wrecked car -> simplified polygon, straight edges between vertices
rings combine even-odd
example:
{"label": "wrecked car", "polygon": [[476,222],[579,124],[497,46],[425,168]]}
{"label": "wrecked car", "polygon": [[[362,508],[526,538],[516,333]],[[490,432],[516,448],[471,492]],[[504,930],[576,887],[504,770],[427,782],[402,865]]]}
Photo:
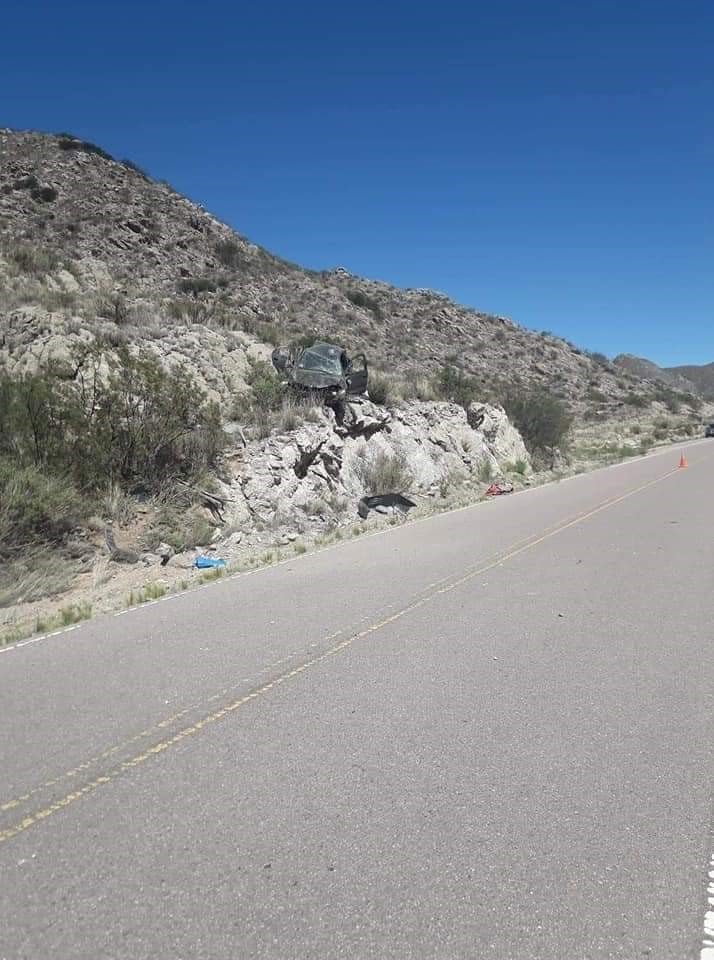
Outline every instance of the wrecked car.
{"label": "wrecked car", "polygon": [[277,348],[272,353],[272,364],[288,385],[299,392],[321,396],[324,403],[334,408],[337,415],[343,414],[346,397],[365,394],[367,390],[368,370],[366,358],[362,353],[350,359],[343,347],[330,343],[318,341],[310,346],[296,350]]}

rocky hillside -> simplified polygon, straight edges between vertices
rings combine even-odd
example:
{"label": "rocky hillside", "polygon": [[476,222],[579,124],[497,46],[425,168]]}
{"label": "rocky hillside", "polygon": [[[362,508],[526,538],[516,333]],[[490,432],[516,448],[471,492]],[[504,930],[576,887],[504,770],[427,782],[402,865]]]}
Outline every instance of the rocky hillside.
{"label": "rocky hillside", "polygon": [[[434,290],[402,290],[337,269],[313,273],[269,254],[169,187],[73,136],[0,131],[0,641],[31,630],[187,586],[196,548],[217,553],[237,568],[273,558],[281,549],[300,553],[329,538],[357,535],[377,521],[375,510],[394,510],[394,504],[363,498],[409,496],[410,517],[483,496],[494,479],[510,488],[533,481],[532,451],[538,451],[537,470],[563,466],[558,446],[574,417],[571,448],[576,463],[603,454],[632,455],[668,438],[673,430],[692,436],[700,402],[645,370],[624,369],[550,334],[526,331],[510,320],[461,307]],[[274,345],[317,335],[369,356],[369,396],[351,400],[341,415],[286,393],[267,361]],[[499,404],[502,398],[531,446],[530,452]],[[46,598],[62,596],[65,607],[57,613]]]}
{"label": "rocky hillside", "polygon": [[667,372],[683,379],[683,381],[692,384],[696,392],[709,399],[714,399],[714,362],[703,365],[686,365],[667,368]]}
{"label": "rocky hillside", "polygon": [[622,354],[614,358],[613,365],[620,370],[653,381],[658,381],[678,391],[696,394],[706,398],[714,398],[714,363],[702,365],[687,365],[668,367],[661,367],[646,359],[630,355]]}
{"label": "rocky hillside", "polygon": [[39,357],[64,352],[73,340],[97,338],[106,345],[141,344],[165,361],[185,360],[210,396],[225,407],[244,386],[249,356],[267,356],[270,345],[312,332],[339,339],[350,349],[366,353],[372,364],[388,370],[405,395],[419,396],[418,384],[449,365],[475,379],[485,399],[498,399],[505,389],[539,385],[565,401],[578,417],[605,418],[621,414],[634,394],[648,404],[662,385],[581,350],[552,334],[528,332],[508,319],[460,306],[441,293],[420,289],[403,290],[338,269],[311,272],[277,258],[241,236],[164,183],[152,181],[130,163],[115,161],[98,147],[66,136],[0,130],[0,355],[13,369],[33,365]]}

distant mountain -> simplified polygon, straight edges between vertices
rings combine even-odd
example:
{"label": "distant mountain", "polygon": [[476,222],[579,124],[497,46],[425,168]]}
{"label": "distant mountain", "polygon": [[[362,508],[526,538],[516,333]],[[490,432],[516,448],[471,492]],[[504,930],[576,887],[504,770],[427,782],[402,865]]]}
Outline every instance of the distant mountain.
{"label": "distant mountain", "polygon": [[686,378],[686,380],[694,384],[696,391],[705,397],[714,399],[714,362],[703,365],[686,365],[667,368],[667,372]]}
{"label": "distant mountain", "polygon": [[613,361],[614,366],[633,375],[645,379],[659,381],[676,390],[700,395],[707,398],[714,398],[714,363],[702,365],[688,365],[668,367],[661,367],[646,359],[627,354],[620,354]]}

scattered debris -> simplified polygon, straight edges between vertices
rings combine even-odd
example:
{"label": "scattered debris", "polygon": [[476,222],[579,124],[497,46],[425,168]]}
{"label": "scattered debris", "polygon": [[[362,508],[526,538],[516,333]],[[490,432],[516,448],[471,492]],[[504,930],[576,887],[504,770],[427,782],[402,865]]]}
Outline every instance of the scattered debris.
{"label": "scattered debris", "polygon": [[488,488],[485,493],[486,496],[496,496],[511,493],[514,491],[514,486],[510,483],[493,483]]}
{"label": "scattered debris", "polygon": [[401,494],[394,493],[379,495],[363,497],[359,502],[358,507],[358,514],[363,520],[368,517],[370,510],[374,510],[380,513],[385,513],[399,511],[406,514],[409,510],[417,505],[413,501]]}
{"label": "scattered debris", "polygon": [[198,569],[204,569],[226,567],[226,562],[224,559],[216,557],[210,557],[203,555],[198,555],[194,561],[194,566]]}

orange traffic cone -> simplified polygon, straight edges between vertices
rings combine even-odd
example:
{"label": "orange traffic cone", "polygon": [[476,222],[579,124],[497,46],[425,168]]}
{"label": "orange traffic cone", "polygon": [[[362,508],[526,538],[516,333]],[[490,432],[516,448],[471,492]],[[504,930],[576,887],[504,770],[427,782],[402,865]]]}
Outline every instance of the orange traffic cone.
{"label": "orange traffic cone", "polygon": [[682,453],[680,457],[679,466],[680,469],[685,468],[688,466],[687,460],[686,459],[683,453]]}

